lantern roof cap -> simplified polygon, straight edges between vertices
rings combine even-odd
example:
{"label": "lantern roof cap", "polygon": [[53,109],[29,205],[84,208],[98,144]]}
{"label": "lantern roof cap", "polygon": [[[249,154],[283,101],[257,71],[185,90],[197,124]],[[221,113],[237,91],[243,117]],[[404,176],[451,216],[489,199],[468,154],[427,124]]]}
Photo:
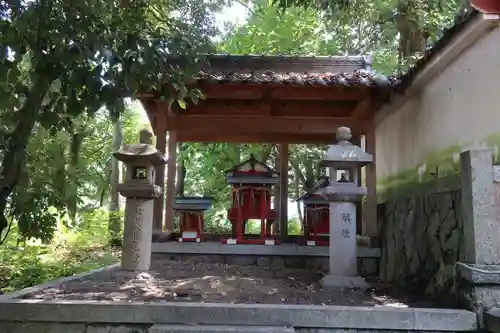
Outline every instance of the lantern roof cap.
{"label": "lantern roof cap", "polygon": [[167,161],[159,151],[153,145],[142,143],[138,144],[132,144],[126,145],[119,150],[114,153],[113,152],[113,156],[120,161],[129,164],[134,163],[146,163],[150,165],[158,165],[165,164]]}
{"label": "lantern roof cap", "polygon": [[330,145],[326,153],[320,162],[320,166],[325,167],[347,167],[364,166],[373,162],[373,156],[363,151],[363,149],[353,144],[349,141],[352,137],[350,128],[346,127],[339,127],[336,131],[336,136],[337,144]]}

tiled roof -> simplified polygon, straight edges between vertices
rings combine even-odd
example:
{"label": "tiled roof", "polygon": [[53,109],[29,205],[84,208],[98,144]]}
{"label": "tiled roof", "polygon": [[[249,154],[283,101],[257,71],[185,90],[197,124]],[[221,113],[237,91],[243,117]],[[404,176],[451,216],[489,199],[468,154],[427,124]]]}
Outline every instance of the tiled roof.
{"label": "tiled roof", "polygon": [[373,72],[370,67],[371,63],[370,59],[362,56],[350,57],[313,57],[279,56],[233,55],[212,55],[206,57],[206,62],[197,78],[198,80],[224,84],[273,84],[296,85],[349,86],[387,87],[396,85],[398,80]]}
{"label": "tiled roof", "polygon": [[309,85],[332,86],[358,86],[387,87],[394,86],[398,81],[393,78],[362,69],[347,73],[343,72],[333,73],[328,72],[318,73],[306,73],[293,72],[279,73],[271,71],[247,73],[249,72],[222,72],[210,73],[202,72],[198,78],[200,80],[206,80],[213,83],[228,84],[272,84],[295,85]]}

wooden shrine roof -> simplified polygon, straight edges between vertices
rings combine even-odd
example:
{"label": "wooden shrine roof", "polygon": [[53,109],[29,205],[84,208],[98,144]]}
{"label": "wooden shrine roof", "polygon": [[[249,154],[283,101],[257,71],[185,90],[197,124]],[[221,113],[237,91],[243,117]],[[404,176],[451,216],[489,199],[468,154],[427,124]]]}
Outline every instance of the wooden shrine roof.
{"label": "wooden shrine roof", "polygon": [[192,86],[200,89],[206,98],[196,103],[188,102],[187,109],[183,110],[176,102],[169,107],[153,93],[143,94],[140,98],[147,111],[155,133],[164,125],[167,131],[176,131],[179,142],[255,142],[278,143],[334,143],[334,131],[339,126],[349,126],[355,132],[365,132],[372,124],[375,107],[388,98],[392,87],[398,82],[392,78],[378,74],[371,70],[371,60],[366,57],[306,57],[284,56],[226,55],[212,55],[206,57]]}
{"label": "wooden shrine roof", "polygon": [[295,201],[303,201],[303,200],[308,198],[315,194],[318,190],[323,188],[329,185],[329,178],[327,177],[323,177],[313,188],[302,195],[295,199]]}

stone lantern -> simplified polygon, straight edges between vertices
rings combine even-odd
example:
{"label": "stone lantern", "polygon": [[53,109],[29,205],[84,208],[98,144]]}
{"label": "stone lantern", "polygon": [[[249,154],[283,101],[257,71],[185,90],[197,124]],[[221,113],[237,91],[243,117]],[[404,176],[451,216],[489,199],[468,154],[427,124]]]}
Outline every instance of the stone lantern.
{"label": "stone lantern", "polygon": [[127,171],[124,183],[118,185],[118,190],[126,199],[123,243],[122,250],[122,261],[121,266],[123,270],[132,271],[147,271],[150,267],[153,220],[154,199],[159,197],[162,193],[161,188],[155,184],[155,169],[157,165],[165,164],[166,161],[160,152],[153,146],[148,141],[145,137],[145,133],[141,133],[141,143],[128,145],[113,154],[115,158],[125,163]]}
{"label": "stone lantern", "polygon": [[320,282],[323,287],[343,287],[364,288],[368,287],[364,279],[357,274],[356,212],[356,202],[360,201],[367,192],[366,187],[358,186],[358,168],[372,163],[373,157],[365,152],[361,148],[350,143],[351,135],[350,129],[346,127],[339,127],[336,132],[337,144],[331,145],[319,165],[328,168],[329,184],[323,188],[320,194],[329,201],[330,236],[329,245],[329,273]]}

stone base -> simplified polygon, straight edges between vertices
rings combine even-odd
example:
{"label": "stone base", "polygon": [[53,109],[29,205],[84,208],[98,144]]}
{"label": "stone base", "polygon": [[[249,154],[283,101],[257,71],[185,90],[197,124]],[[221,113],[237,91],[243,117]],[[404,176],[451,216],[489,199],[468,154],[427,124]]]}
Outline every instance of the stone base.
{"label": "stone base", "polygon": [[[276,269],[284,268],[293,269],[305,269],[327,273],[329,272],[329,258],[324,256],[304,256],[298,255],[294,256],[284,255],[268,255],[264,254],[256,255],[234,254],[203,254],[181,253],[170,254],[168,253],[153,253],[153,257],[178,261],[187,261],[193,263],[215,263],[233,265],[247,266],[272,267]],[[360,276],[367,277],[377,277],[378,273],[378,258],[374,257],[364,258],[358,257],[357,271]],[[172,246],[179,244],[188,245],[199,245],[204,243],[175,243],[171,242]],[[241,245],[233,245],[227,246],[223,245],[227,248],[234,248],[235,252]],[[264,246],[272,249],[279,248],[282,246]],[[301,248],[318,249],[318,247],[303,247]],[[249,245],[249,247],[255,247],[255,245]]]}
{"label": "stone base", "polygon": [[368,283],[362,277],[358,276],[354,277],[350,277],[340,276],[328,274],[323,277],[320,281],[320,285],[324,288],[341,288],[362,289],[364,290],[370,287]]}

